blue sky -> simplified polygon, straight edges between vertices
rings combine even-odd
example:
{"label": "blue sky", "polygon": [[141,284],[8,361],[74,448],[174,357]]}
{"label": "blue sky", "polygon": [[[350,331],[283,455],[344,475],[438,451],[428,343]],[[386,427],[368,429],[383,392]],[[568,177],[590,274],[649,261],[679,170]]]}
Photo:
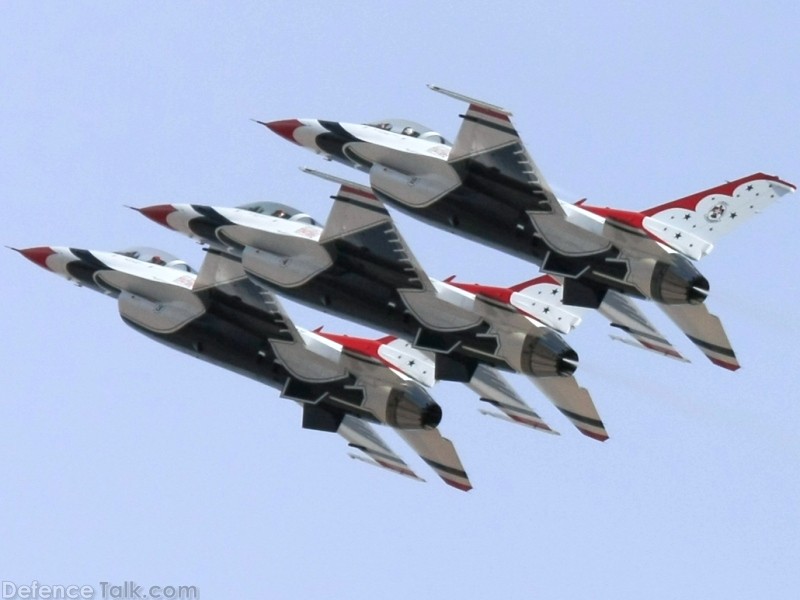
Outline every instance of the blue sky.
{"label": "blue sky", "polygon": [[[3,392],[0,402],[0,580],[97,585],[133,579],[145,585],[197,584],[203,598],[429,598],[791,598],[800,584],[800,461],[798,383],[798,197],[789,196],[727,239],[698,266],[711,282],[710,309],[722,318],[744,368],[733,374],[713,366],[650,305],[644,310],[693,362],[682,365],[609,340],[606,322],[592,317],[567,339],[582,357],[577,378],[591,391],[613,439],[602,445],[578,435],[523,377],[512,377],[515,387],[563,436],[548,436],[480,416],[477,398],[457,384],[439,384],[433,393],[446,412],[440,429],[455,443],[476,489],[465,495],[443,485],[389,430],[383,435],[429,483],[420,484],[350,461],[339,437],[300,429],[300,411],[272,390],[159,346],[124,326],[112,300],[65,283],[9,251],[0,254],[6,282],[0,330]],[[124,208],[169,202],[233,205],[259,200],[283,201],[325,219],[332,186],[298,171],[303,164],[365,182],[364,175],[325,163],[249,121],[302,117],[362,122],[387,117],[408,117],[455,137],[464,105],[426,89],[430,82],[507,107],[539,168],[565,197],[631,209],[648,207],[760,170],[800,183],[800,50],[797,2],[591,3],[587,2],[403,3],[292,3],[1,3],[0,8],[0,185],[6,216],[0,223],[0,242],[12,246],[63,245],[110,250],[141,244],[164,248],[199,266],[201,248]],[[430,274],[505,286],[534,276],[536,267],[395,215],[403,233]],[[297,324],[351,333],[370,331],[286,302]]]}

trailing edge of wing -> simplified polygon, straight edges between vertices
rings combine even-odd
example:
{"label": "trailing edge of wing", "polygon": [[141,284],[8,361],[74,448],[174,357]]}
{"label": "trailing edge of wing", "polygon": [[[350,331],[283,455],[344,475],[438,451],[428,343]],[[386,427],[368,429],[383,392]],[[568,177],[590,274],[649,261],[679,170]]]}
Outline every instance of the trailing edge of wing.
{"label": "trailing edge of wing", "polygon": [[443,437],[437,429],[430,429],[404,430],[396,429],[398,433],[443,480],[449,485],[463,491],[469,491],[472,486],[453,445],[449,439]]}
{"label": "trailing edge of wing", "polygon": [[532,377],[531,380],[539,389],[573,424],[581,433],[598,441],[605,441],[609,436],[593,402],[587,390],[579,386],[574,377]]}
{"label": "trailing edge of wing", "polygon": [[389,447],[378,435],[373,428],[363,421],[350,415],[346,415],[336,432],[346,439],[349,445],[364,454],[350,454],[351,457],[419,481],[424,481],[395,453]]}
{"label": "trailing edge of wing", "polygon": [[[499,373],[484,365],[479,365],[467,386],[478,394],[482,400],[496,407],[512,422],[521,424],[548,433],[558,435],[558,432],[549,427],[537,413],[521,399],[517,393]],[[500,416],[499,414],[483,411],[485,415]]]}
{"label": "trailing edge of wing", "polygon": [[726,333],[719,318],[709,312],[705,304],[693,305],[670,305],[658,304],[667,315],[707,357],[716,365],[733,371],[737,370],[740,366]]}

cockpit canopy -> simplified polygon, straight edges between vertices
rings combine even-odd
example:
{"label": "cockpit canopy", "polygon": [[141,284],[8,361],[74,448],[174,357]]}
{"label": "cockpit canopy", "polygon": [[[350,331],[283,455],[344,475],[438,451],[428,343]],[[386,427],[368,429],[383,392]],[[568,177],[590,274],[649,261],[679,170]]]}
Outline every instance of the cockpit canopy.
{"label": "cockpit canopy", "polygon": [[292,221],[300,222],[320,226],[310,215],[301,212],[287,205],[273,202],[255,202],[239,206],[237,208],[275,217],[286,219]]}
{"label": "cockpit canopy", "polygon": [[366,125],[393,132],[394,133],[401,134],[443,144],[452,145],[447,139],[437,132],[425,126],[415,122],[403,119],[385,119],[376,122],[366,123]]}
{"label": "cockpit canopy", "polygon": [[118,254],[156,265],[164,266],[191,273],[197,272],[186,262],[167,252],[148,247],[134,247],[125,250],[115,252]]}

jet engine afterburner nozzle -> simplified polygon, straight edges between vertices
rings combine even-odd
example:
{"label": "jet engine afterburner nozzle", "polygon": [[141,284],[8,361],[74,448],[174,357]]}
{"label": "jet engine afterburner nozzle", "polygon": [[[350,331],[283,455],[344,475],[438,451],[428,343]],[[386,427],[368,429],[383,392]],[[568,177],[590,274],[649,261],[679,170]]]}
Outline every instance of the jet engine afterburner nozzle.
{"label": "jet engine afterburner nozzle", "polygon": [[689,260],[682,256],[673,254],[671,262],[658,262],[654,268],[651,283],[651,293],[654,300],[665,304],[700,304],[704,302],[709,292],[709,282],[694,266]]}
{"label": "jet engine afterburner nozzle", "polygon": [[401,429],[432,429],[438,426],[442,417],[442,409],[419,384],[412,382],[406,382],[402,388],[392,388],[387,401],[386,416],[388,425]]}
{"label": "jet engine afterburner nozzle", "polygon": [[555,332],[548,331],[539,337],[528,336],[524,342],[521,364],[526,374],[539,377],[556,376],[570,376],[576,371],[578,364],[578,354]]}

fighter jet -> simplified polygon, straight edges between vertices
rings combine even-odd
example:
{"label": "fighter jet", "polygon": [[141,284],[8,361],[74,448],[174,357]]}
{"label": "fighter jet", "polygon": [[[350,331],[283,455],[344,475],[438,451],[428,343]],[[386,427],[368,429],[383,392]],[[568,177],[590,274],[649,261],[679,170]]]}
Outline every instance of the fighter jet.
{"label": "fighter jet", "polygon": [[539,321],[469,296],[458,288],[429,278],[403,239],[384,206],[367,187],[314,172],[340,185],[328,220],[324,228],[306,214],[282,204],[262,203],[233,208],[178,204],[158,205],[137,209],[145,216],[216,250],[238,258],[251,280],[300,302],[387,332],[412,342],[415,347],[435,354],[435,379],[473,383],[479,364],[525,374],[583,434],[601,441],[609,437],[588,392],[579,386],[572,375],[577,364],[577,355],[558,334]]}
{"label": "fighter jet", "polygon": [[18,251],[29,260],[77,284],[116,298],[121,318],[133,328],[159,342],[280,390],[281,396],[298,402],[303,408],[303,428],[340,433],[352,447],[365,453],[362,459],[408,477],[420,479],[383,441],[366,421],[393,426],[448,485],[467,491],[472,487],[452,444],[436,430],[443,414],[440,407],[400,363],[393,365],[355,359],[341,344],[328,337],[295,326],[272,293],[250,282],[238,261],[215,252],[209,252],[198,276],[187,264],[164,252],[140,247],[122,252],[105,252],[63,247],[35,247]]}
{"label": "fighter jet", "polygon": [[563,278],[565,305],[599,308],[609,290],[655,301],[713,363],[735,371],[740,366],[719,320],[702,305],[709,292],[709,283],[690,261],[708,253],[718,237],[777,198],[795,190],[795,186],[776,177],[758,173],[640,213],[569,204],[557,198],[523,145],[506,109],[430,85],[432,89],[469,104],[454,145],[432,129],[406,120],[386,120],[363,124],[308,119],[259,122],[290,141],[335,161],[368,173],[373,191],[384,201],[426,222],[533,262],[545,272]]}

